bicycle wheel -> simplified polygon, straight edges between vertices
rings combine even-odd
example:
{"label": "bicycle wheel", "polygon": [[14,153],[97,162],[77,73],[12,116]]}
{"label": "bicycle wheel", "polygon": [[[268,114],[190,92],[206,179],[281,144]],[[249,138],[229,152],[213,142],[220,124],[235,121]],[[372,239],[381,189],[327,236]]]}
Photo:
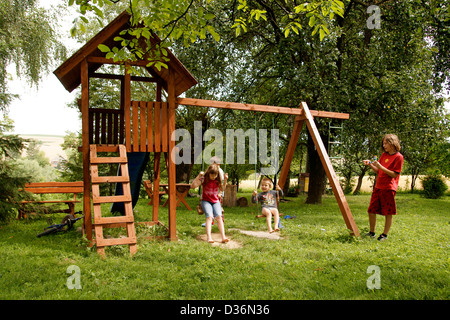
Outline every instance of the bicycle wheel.
{"label": "bicycle wheel", "polygon": [[61,223],[62,224],[66,224],[66,230],[70,230],[72,228],[73,224],[74,223],[76,218],[71,214],[67,214],[63,219]]}
{"label": "bicycle wheel", "polygon": [[39,237],[53,233],[58,231],[58,227],[52,227],[45,230],[45,231],[37,235],[37,237]]}

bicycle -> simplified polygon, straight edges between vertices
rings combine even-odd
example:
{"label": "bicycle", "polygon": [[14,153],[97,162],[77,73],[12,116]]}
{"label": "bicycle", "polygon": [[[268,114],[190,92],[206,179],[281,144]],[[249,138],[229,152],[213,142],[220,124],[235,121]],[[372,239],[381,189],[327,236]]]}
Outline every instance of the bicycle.
{"label": "bicycle", "polygon": [[[62,231],[66,231],[71,230],[75,222],[83,218],[84,217],[83,215],[79,217],[75,218],[73,214],[67,214],[63,219],[61,223],[62,224],[55,224],[45,228],[43,232],[37,235],[37,237],[39,237]],[[74,214],[79,214],[83,212],[79,211]],[[63,228],[66,227],[66,229]]]}

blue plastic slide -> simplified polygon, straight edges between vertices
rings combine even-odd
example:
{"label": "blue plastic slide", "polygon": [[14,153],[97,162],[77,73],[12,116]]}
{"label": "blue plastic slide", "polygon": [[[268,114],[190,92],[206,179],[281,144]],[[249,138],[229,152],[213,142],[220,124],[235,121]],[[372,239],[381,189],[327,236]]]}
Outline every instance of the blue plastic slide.
{"label": "blue plastic slide", "polygon": [[[139,198],[139,194],[143,175],[145,168],[149,160],[150,154],[146,152],[133,152],[131,153],[127,153],[128,161],[128,168],[130,180],[130,186],[132,198],[132,203],[133,209]],[[111,206],[111,212],[118,212],[123,215],[125,214],[124,205],[123,203],[113,203]],[[123,190],[122,183],[116,183],[115,195],[123,195]],[[120,174],[120,166],[118,170],[119,170],[118,175]]]}

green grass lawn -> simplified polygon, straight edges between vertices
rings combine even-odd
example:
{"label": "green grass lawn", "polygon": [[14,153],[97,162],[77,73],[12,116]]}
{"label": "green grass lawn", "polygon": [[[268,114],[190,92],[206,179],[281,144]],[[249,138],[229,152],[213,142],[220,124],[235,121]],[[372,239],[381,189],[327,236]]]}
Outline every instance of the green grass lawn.
{"label": "green grass lawn", "polygon": [[[39,238],[35,237],[48,224],[45,218],[14,222],[0,227],[0,299],[134,299],[265,300],[314,300],[355,299],[359,300],[386,299],[424,299],[447,300],[449,296],[449,227],[450,197],[430,201],[416,194],[400,193],[396,196],[399,214],[395,218],[388,240],[383,242],[368,238],[357,238],[350,236],[333,196],[324,196],[323,205],[306,205],[302,196],[281,204],[281,211],[286,215],[297,216],[293,219],[282,219],[281,240],[273,240],[258,238],[242,234],[236,229],[266,231],[265,219],[255,219],[256,205],[245,208],[225,208],[225,225],[228,237],[240,243],[241,247],[233,249],[227,245],[213,246],[197,239],[206,231],[201,225],[205,219],[194,211],[187,211],[184,207],[177,210],[177,227],[179,242],[145,240],[142,236],[149,233],[148,228],[138,227],[138,252],[130,259],[127,247],[121,246],[106,249],[106,259],[101,259],[93,248],[88,248],[80,233],[73,231]],[[370,195],[347,196],[352,213],[362,235],[368,231],[368,220],[366,212]],[[150,221],[151,211],[146,199],[141,199],[135,209],[135,221]],[[73,274],[66,271],[72,264],[79,268],[81,289],[69,289],[66,282]],[[381,289],[369,289],[366,282],[374,274],[366,272],[370,266],[378,266]],[[167,225],[167,209],[160,208],[161,221]],[[384,219],[378,218],[377,235],[383,231]],[[193,209],[198,202],[197,198],[189,198],[188,201]],[[53,215],[55,223],[59,223],[64,215]]]}

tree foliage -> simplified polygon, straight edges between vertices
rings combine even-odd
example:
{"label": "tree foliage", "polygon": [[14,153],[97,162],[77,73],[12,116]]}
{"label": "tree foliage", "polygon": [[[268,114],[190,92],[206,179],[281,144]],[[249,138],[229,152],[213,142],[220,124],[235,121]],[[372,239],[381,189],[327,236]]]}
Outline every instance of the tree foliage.
{"label": "tree foliage", "polygon": [[46,10],[37,6],[37,0],[0,0],[0,107],[0,111],[6,111],[9,104],[15,96],[11,95],[7,89],[8,74],[7,67],[13,64],[15,67],[17,76],[25,79],[32,85],[38,85],[43,75],[50,71],[54,61],[55,57],[61,57],[65,55],[65,48],[57,39],[57,34],[54,30],[56,25],[56,19]]}

